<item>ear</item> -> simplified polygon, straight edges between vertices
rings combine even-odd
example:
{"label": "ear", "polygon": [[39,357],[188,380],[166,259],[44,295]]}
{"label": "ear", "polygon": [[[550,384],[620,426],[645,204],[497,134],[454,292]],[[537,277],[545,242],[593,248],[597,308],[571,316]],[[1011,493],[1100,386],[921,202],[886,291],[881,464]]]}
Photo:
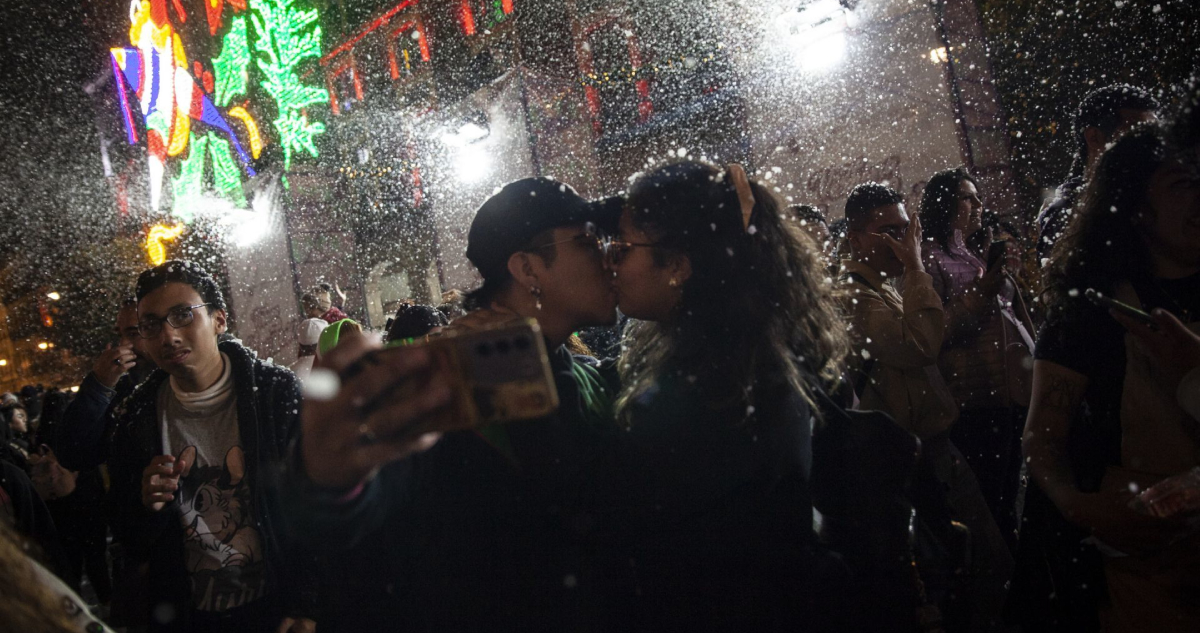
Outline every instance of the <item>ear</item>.
{"label": "ear", "polygon": [[524,252],[517,252],[510,256],[507,266],[510,274],[518,285],[524,288],[528,288],[538,284],[538,279],[535,272],[533,258],[530,253]]}
{"label": "ear", "polygon": [[239,484],[243,478],[245,473],[245,468],[244,455],[242,449],[237,446],[233,446],[227,453],[225,460],[225,467],[229,477],[229,482],[231,487]]}
{"label": "ear", "polygon": [[211,315],[217,335],[225,333],[227,329],[227,316],[225,310],[215,310]]}
{"label": "ear", "polygon": [[677,279],[681,285],[689,279],[692,273],[692,268],[689,256],[678,254],[672,256],[668,264],[672,278]]}
{"label": "ear", "polygon": [[851,247],[853,253],[862,253],[864,250],[864,246],[862,242],[863,238],[863,234],[857,231],[849,231],[847,234],[847,240]]}

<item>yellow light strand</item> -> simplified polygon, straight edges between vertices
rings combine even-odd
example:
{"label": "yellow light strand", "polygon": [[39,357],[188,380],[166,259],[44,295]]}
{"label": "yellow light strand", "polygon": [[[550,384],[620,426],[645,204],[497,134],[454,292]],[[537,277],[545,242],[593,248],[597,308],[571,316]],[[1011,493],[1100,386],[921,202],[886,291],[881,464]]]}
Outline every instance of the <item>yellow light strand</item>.
{"label": "yellow light strand", "polygon": [[181,224],[170,227],[161,224],[157,224],[150,229],[147,235],[145,246],[148,257],[152,265],[157,266],[165,262],[166,258],[166,251],[163,241],[174,241],[185,230],[185,225]]}
{"label": "yellow light strand", "polygon": [[261,138],[257,124],[246,109],[241,106],[236,106],[228,111],[229,115],[241,120],[246,127],[250,144],[251,154],[254,159],[258,159],[263,148],[263,142]]}

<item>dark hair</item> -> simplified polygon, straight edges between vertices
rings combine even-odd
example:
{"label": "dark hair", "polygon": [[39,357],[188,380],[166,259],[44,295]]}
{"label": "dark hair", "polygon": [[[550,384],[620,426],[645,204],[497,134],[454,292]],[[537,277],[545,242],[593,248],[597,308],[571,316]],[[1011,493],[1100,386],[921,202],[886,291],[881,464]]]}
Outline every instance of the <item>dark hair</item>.
{"label": "dark hair", "polygon": [[[464,294],[462,303],[465,310],[474,310],[488,307],[491,302],[510,287],[514,280],[506,267],[500,276],[494,275],[489,279],[485,279],[483,285]],[[534,236],[519,252],[535,254],[542,258],[546,266],[552,266],[557,256],[557,245],[553,245],[553,229],[549,229]]]}
{"label": "dark hair", "polygon": [[402,302],[388,328],[387,337],[389,341],[405,340],[424,336],[437,327],[442,327],[448,324],[448,320],[445,315],[432,306],[416,304],[407,301]]}
{"label": "dark hair", "polygon": [[929,180],[924,189],[920,206],[920,216],[923,233],[926,239],[931,239],[943,248],[948,248],[953,231],[952,225],[954,213],[959,197],[959,189],[963,181],[975,182],[974,178],[965,167],[961,166],[936,172]]}
{"label": "dark hair", "polygon": [[1093,177],[1083,189],[1073,217],[1053,250],[1044,276],[1047,311],[1050,318],[1077,309],[1084,300],[1083,293],[1090,288],[1109,295],[1118,281],[1147,279],[1153,276],[1151,254],[1136,229],[1152,176],[1168,159],[1171,149],[1163,126],[1159,124],[1141,124],[1126,134],[1104,153]]}
{"label": "dark hair", "polygon": [[303,294],[300,299],[302,307],[306,312],[312,309],[319,309],[319,302],[315,294],[310,291]]}
{"label": "dark hair", "polygon": [[1185,160],[1193,164],[1200,164],[1200,70],[1182,86],[1183,97],[1178,108],[1171,117],[1171,141],[1178,149]]}
{"label": "dark hair", "polygon": [[165,285],[174,282],[187,284],[194,289],[205,303],[209,304],[209,312],[226,309],[225,299],[215,279],[201,266],[191,261],[183,260],[169,260],[140,274],[136,284],[136,297],[139,302],[152,292]]}
{"label": "dark hair", "polygon": [[815,206],[806,204],[795,204],[787,207],[786,211],[792,219],[799,222],[812,223],[818,223],[828,228],[828,221],[821,209]]}
{"label": "dark hair", "polygon": [[1085,129],[1091,127],[1099,128],[1105,135],[1112,135],[1121,123],[1121,109],[1144,111],[1151,111],[1159,109],[1159,104],[1149,92],[1142,88],[1127,84],[1114,84],[1096,89],[1086,95],[1080,103],[1072,119],[1072,129],[1077,148],[1070,175],[1075,176],[1082,175],[1088,161],[1088,150],[1084,134]]}
{"label": "dark hair", "polygon": [[[692,275],[683,283],[677,318],[668,323],[632,322],[626,333],[618,366],[624,386],[616,404],[622,412],[639,396],[653,387],[669,366],[683,364],[706,399],[717,405],[752,403],[759,387],[785,381],[812,402],[811,377],[834,381],[849,348],[815,244],[805,232],[783,219],[783,205],[771,191],[755,181],[750,185],[755,201],[749,229],[744,229],[738,196],[725,170],[706,163],[687,161],[665,165],[638,178],[631,187],[626,205],[634,226],[650,235],[660,248],[653,249],[655,262],[663,266],[672,254],[688,256]],[[792,361],[798,356],[804,367]]]}
{"label": "dark hair", "polygon": [[871,220],[870,212],[879,207],[887,205],[900,204],[904,202],[904,197],[898,192],[889,186],[875,182],[867,182],[855,186],[851,191],[847,199],[845,207],[845,214],[850,230],[862,231]]}

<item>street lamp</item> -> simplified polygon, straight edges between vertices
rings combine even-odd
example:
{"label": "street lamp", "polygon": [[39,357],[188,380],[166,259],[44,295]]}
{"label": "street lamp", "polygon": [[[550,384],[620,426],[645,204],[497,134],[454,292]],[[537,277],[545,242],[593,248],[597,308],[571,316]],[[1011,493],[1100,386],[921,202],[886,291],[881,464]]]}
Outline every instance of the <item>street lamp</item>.
{"label": "street lamp", "polygon": [[46,295],[50,300],[57,301],[61,299],[61,294],[56,291],[51,291]]}
{"label": "street lamp", "polygon": [[50,345],[46,342],[42,342],[37,345],[37,347],[41,350],[47,350],[49,346]]}
{"label": "street lamp", "polygon": [[0,359],[0,367],[2,367],[7,366],[8,362],[7,359]]}

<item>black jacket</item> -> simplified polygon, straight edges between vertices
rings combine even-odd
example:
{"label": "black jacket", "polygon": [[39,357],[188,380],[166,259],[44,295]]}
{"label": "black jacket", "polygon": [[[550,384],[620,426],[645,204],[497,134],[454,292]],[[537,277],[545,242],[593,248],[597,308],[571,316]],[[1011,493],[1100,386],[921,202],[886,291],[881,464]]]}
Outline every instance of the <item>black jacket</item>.
{"label": "black jacket", "polygon": [[579,387],[578,362],[561,346],[550,354],[560,399],[559,414],[546,421],[513,423],[489,429],[485,435],[472,431],[448,432],[432,449],[384,467],[355,500],[338,504],[339,493],[317,490],[296,468],[291,471],[282,491],[291,528],[314,552],[323,553],[322,578],[329,580],[329,612],[322,611],[321,631],[420,631],[595,630],[594,592],[583,581],[581,545],[573,539],[563,508],[548,495],[546,483],[512,456],[512,444],[524,431],[534,432],[540,423],[569,426],[590,424],[589,406]]}
{"label": "black jacket", "polygon": [[1085,183],[1082,177],[1074,176],[1065,181],[1057,190],[1055,196],[1040,212],[1036,220],[1038,228],[1038,239],[1036,247],[1039,262],[1049,258],[1057,241],[1062,237],[1069,225],[1070,220],[1073,215],[1073,208],[1079,191]]}
{"label": "black jacket", "polygon": [[450,433],[429,451],[385,467],[353,501],[339,504],[333,491],[320,492],[294,472],[286,489],[289,513],[311,546],[325,548],[338,543],[352,547],[347,555],[375,561],[371,571],[383,576],[385,600],[362,596],[352,620],[334,619],[348,631],[391,631],[399,621],[413,631],[524,630],[528,631],[663,630],[781,630],[805,621],[812,519],[807,483],[809,460],[809,410],[795,398],[783,397],[757,415],[761,428],[738,425],[744,412],[706,408],[685,381],[662,388],[640,408],[633,433],[586,415],[581,392],[578,363],[561,349],[551,357],[562,403],[557,417],[503,426],[503,450],[474,432]]}
{"label": "black jacket", "polygon": [[120,377],[114,390],[107,388],[90,372],[82,382],[79,390],[65,411],[56,434],[54,449],[60,463],[69,470],[80,471],[95,468],[107,462],[116,420],[111,414],[113,409],[133,392],[137,382],[129,373]]}
{"label": "black jacket", "polygon": [[[253,492],[259,530],[262,536],[268,570],[267,592],[282,602],[287,615],[311,617],[315,612],[315,590],[308,562],[291,551],[283,531],[275,483],[283,467],[286,450],[299,428],[300,388],[292,371],[257,359],[254,352],[234,341],[225,341],[218,346],[231,360],[236,393],[239,430]],[[157,369],[114,409],[113,433],[108,459],[114,509],[111,529],[132,559],[149,564],[149,605],[168,604],[182,617],[173,624],[184,624],[191,610],[191,590],[185,566],[184,536],[178,513],[169,507],[155,514],[141,504],[141,477],[152,458],[162,453],[161,429],[157,419],[157,393],[169,375]]]}

